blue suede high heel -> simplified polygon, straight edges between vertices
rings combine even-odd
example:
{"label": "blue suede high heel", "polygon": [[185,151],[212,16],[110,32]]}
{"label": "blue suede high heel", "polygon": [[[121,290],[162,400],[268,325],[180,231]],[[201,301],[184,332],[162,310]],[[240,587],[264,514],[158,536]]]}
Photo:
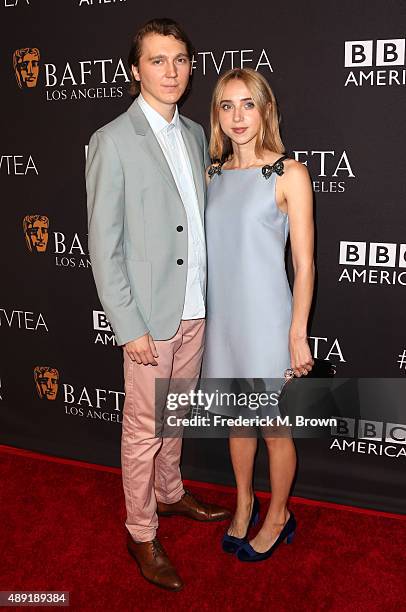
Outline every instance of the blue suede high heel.
{"label": "blue suede high heel", "polygon": [[258,523],[259,519],[260,506],[259,501],[254,493],[254,499],[251,513],[245,536],[241,538],[229,535],[227,533],[223,536],[222,543],[222,548],[224,552],[235,554],[240,546],[247,542],[246,538],[247,538],[248,531],[251,526],[254,526]]}
{"label": "blue suede high heel", "polygon": [[297,524],[293,513],[291,513],[289,518],[273,545],[268,550],[263,553],[259,553],[251,546],[249,542],[245,542],[237,551],[237,558],[241,561],[252,562],[265,560],[271,556],[279,545],[284,541],[288,544],[292,542]]}

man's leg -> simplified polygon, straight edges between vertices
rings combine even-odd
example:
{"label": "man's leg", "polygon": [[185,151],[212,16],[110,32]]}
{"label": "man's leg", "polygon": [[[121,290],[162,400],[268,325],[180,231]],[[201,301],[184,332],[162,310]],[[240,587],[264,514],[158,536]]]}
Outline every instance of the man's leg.
{"label": "man's leg", "polygon": [[157,366],[139,364],[131,360],[124,349],[124,374],[126,395],[124,404],[121,445],[122,475],[127,514],[126,527],[134,540],[140,542],[153,541],[158,525],[154,487],[154,464],[155,458],[162,444],[162,439],[156,437],[155,406],[155,378],[170,379],[174,356],[181,344],[182,338],[181,327],[175,336],[169,340],[155,342],[159,357]]}
{"label": "man's leg", "polygon": [[[204,345],[204,337],[205,319],[198,319],[194,320],[182,320],[180,325],[181,343],[174,352],[172,373],[168,393],[186,393],[195,388],[200,371]],[[159,451],[155,460],[155,487],[156,499],[167,504],[175,503],[182,498],[184,491],[179,465],[182,445],[182,428],[176,428],[175,437],[164,437]],[[181,379],[185,379],[185,383],[181,383]]]}
{"label": "man's leg", "polygon": [[[175,437],[163,437],[163,442],[155,462],[155,489],[159,514],[166,516],[175,514],[184,516],[201,521],[215,521],[227,519],[232,515],[228,510],[211,503],[206,503],[197,499],[189,492],[184,491],[179,468],[179,464],[182,444],[182,428],[178,427]],[[186,320],[181,322],[182,343],[174,355],[172,377],[169,387],[169,393],[186,393],[195,389],[200,370],[204,341],[204,319],[198,320]],[[178,413],[185,412],[183,408]]]}

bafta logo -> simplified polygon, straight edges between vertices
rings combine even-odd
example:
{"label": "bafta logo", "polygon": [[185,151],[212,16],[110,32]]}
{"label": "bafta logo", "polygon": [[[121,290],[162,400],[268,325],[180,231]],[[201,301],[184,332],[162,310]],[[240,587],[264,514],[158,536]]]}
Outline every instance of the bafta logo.
{"label": "bafta logo", "polygon": [[48,242],[49,218],[42,215],[26,215],[23,220],[23,228],[27,245],[30,252],[35,252],[42,253],[46,251]]}
{"label": "bafta logo", "polygon": [[36,366],[34,370],[34,378],[36,385],[37,391],[40,399],[55,400],[57,395],[58,389],[59,373],[57,369],[46,366]]}
{"label": "bafta logo", "polygon": [[39,49],[34,47],[35,48],[21,48],[14,51],[13,56],[13,66],[18,86],[22,89],[25,88],[36,88],[39,71],[39,67],[40,53]]}

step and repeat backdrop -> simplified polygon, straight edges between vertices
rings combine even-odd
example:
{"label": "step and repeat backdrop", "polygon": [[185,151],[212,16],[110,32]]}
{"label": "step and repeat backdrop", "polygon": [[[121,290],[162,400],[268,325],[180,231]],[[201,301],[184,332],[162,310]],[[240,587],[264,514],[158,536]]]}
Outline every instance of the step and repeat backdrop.
{"label": "step and repeat backdrop", "polygon": [[[406,376],[405,300],[406,290],[405,126],[405,4],[403,0],[327,3],[319,0],[261,3],[194,3],[183,1],[146,3],[129,0],[0,0],[1,34],[1,118],[0,175],[2,187],[0,333],[0,443],[107,465],[119,465],[123,399],[122,355],[97,296],[88,253],[84,165],[90,135],[130,106],[127,58],[132,36],[148,18],[170,16],[184,26],[195,46],[192,91],[180,112],[203,124],[209,136],[209,102],[217,76],[232,67],[250,67],[261,72],[270,82],[280,103],[282,139],[289,154],[307,166],[313,182],[315,204],[317,283],[309,333],[313,356],[336,362],[339,376],[354,382],[356,399],[329,437],[297,440],[299,467],[293,494],[399,512],[405,512],[406,399],[399,386]],[[226,440],[188,439],[184,442],[183,473],[186,477],[232,485],[233,481]],[[261,445],[256,470],[257,487],[268,488],[267,456]]]}

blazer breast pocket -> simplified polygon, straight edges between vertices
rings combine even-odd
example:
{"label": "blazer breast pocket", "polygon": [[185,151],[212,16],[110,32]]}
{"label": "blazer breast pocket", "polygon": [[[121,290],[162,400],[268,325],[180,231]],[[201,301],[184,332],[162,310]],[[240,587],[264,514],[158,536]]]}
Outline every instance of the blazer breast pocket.
{"label": "blazer breast pocket", "polygon": [[152,281],[151,262],[147,261],[142,261],[136,260],[126,257],[126,266],[131,288],[131,292],[134,296],[138,307],[146,323],[147,323],[151,315],[152,299]]}

